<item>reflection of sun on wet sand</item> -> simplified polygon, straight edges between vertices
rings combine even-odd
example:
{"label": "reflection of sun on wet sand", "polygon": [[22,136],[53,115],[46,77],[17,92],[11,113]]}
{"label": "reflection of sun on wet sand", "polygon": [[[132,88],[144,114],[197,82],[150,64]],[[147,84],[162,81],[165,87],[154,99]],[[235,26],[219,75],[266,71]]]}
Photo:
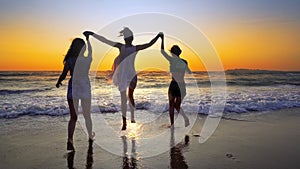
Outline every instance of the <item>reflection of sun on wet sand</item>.
{"label": "reflection of sun on wet sand", "polygon": [[127,130],[125,134],[126,136],[127,134],[128,138],[133,139],[140,139],[138,138],[142,135],[143,131],[143,124],[135,123],[127,123]]}
{"label": "reflection of sun on wet sand", "polygon": [[[103,117],[105,120],[106,124],[112,128],[113,132],[118,133],[118,135],[124,135],[132,137],[136,136],[137,139],[144,139],[151,138],[166,132],[169,131],[170,126],[169,117],[169,112],[158,113],[145,110],[136,110],[136,123],[131,123],[129,119],[127,122],[127,131],[121,131],[119,127],[121,124],[121,122],[114,119],[118,118],[117,114],[111,113],[104,114]],[[100,136],[97,134],[98,132],[103,133],[103,127],[101,127],[103,124],[99,122],[99,118],[102,118],[97,114],[92,114],[93,123],[96,133],[96,137]],[[175,115],[175,127],[177,128],[184,129],[188,130],[191,126],[185,128],[184,123],[184,119],[180,114],[176,112]],[[197,114],[187,114],[191,120],[192,125],[195,121],[195,117],[197,117]],[[84,126],[84,122],[83,119],[79,118],[81,125]]]}

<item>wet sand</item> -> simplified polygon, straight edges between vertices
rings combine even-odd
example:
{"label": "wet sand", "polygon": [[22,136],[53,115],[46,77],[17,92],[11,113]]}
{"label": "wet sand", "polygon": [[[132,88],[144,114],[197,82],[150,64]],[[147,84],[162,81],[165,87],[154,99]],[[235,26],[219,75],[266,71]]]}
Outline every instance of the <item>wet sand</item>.
{"label": "wet sand", "polygon": [[[300,129],[300,109],[287,109],[283,110],[264,113],[255,113],[239,115],[222,119],[217,129],[211,137],[204,144],[198,144],[199,137],[193,135],[199,133],[206,116],[199,116],[196,123],[186,138],[186,140],[172,148],[168,151],[155,157],[143,158],[138,155],[138,148],[136,151],[137,156],[128,155],[120,156],[114,155],[104,150],[95,143],[89,146],[86,136],[80,125],[77,125],[74,139],[76,152],[67,154],[66,149],[67,122],[69,117],[53,117],[37,116],[33,117],[27,116],[14,119],[0,119],[0,168],[20,169],[45,168],[53,169],[68,168],[92,168],[96,169],[101,168],[176,168],[227,169],[237,168],[238,169],[268,168],[279,169],[296,169],[300,168]],[[133,142],[127,138],[123,138],[123,145],[124,150],[129,152],[133,151],[131,145],[124,149],[125,142]]]}

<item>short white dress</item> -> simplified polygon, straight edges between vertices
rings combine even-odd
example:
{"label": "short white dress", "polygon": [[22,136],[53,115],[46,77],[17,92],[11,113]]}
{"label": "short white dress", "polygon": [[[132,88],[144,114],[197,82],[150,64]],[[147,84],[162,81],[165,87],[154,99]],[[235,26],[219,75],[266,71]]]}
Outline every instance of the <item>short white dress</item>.
{"label": "short white dress", "polygon": [[72,95],[74,99],[91,99],[91,86],[89,76],[89,71],[92,60],[92,58],[91,57],[87,57],[79,56],[76,61],[76,63],[72,78]]}
{"label": "short white dress", "polygon": [[121,92],[126,90],[129,87],[135,88],[137,79],[136,76],[136,72],[134,64],[137,52],[136,51],[136,46],[126,47],[124,46],[126,45],[122,45],[121,47],[119,56],[115,59],[115,65],[116,67],[113,74],[112,81],[113,79],[113,84],[117,86],[119,91]]}

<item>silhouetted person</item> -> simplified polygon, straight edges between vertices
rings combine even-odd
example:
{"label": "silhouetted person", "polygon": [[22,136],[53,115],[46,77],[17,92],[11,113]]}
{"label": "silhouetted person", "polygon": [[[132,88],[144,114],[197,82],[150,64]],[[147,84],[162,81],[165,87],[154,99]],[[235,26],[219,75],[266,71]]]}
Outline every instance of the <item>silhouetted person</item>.
{"label": "silhouetted person", "polygon": [[79,99],[81,100],[81,104],[84,118],[85,118],[86,127],[88,132],[89,139],[93,139],[92,127],[92,123],[90,114],[91,104],[91,88],[90,81],[88,76],[90,67],[92,60],[92,49],[87,35],[86,39],[87,41],[88,56],[83,56],[86,49],[86,45],[83,39],[79,38],[74,39],[65,57],[63,62],[64,64],[64,68],[55,86],[58,88],[63,84],[61,82],[65,79],[69,71],[71,77],[68,84],[67,98],[70,111],[70,118],[68,126],[67,150],[71,150],[74,151],[75,149],[73,145],[73,136],[77,120],[78,107],[79,103]]}
{"label": "silhouetted person", "polygon": [[137,77],[134,65],[135,58],[138,51],[143,50],[151,46],[156,42],[160,35],[158,35],[154,38],[148,43],[140,45],[133,45],[132,43],[134,38],[133,33],[129,28],[125,27],[120,33],[124,38],[125,44],[120,43],[111,41],[99,35],[89,31],[84,32],[84,34],[93,36],[98,40],[113,47],[119,48],[119,55],[115,58],[113,66],[113,73],[112,78],[113,82],[118,88],[120,92],[121,97],[121,101],[122,117],[123,121],[122,130],[126,130],[126,122],[127,102],[127,98],[126,91],[128,87],[128,95],[131,114],[131,122],[135,124],[134,114],[135,104],[133,94],[137,84]]}
{"label": "silhouetted person", "polygon": [[178,113],[180,113],[183,117],[185,121],[185,126],[186,128],[189,124],[189,120],[187,116],[185,114],[181,106],[182,101],[186,95],[186,85],[184,80],[185,72],[191,73],[191,70],[189,69],[187,61],[179,57],[182,51],[181,50],[177,45],[172,46],[171,50],[170,51],[172,56],[169,55],[165,52],[164,47],[164,36],[162,33],[161,40],[162,38],[161,48],[161,52],[165,58],[169,61],[170,65],[170,71],[172,75],[172,80],[170,84],[168,92],[169,104],[169,111],[171,126],[172,127],[174,123],[174,109],[176,109]]}

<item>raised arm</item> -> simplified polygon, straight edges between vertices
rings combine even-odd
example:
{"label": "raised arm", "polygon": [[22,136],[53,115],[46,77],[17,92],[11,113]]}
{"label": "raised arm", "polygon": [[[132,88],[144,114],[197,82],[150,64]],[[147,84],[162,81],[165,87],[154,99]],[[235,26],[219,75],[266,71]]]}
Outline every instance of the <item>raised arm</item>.
{"label": "raised arm", "polygon": [[98,40],[102,42],[111,46],[116,47],[120,49],[122,45],[122,44],[118,42],[114,42],[110,40],[109,40],[102,36],[94,33],[94,32],[89,31],[85,31],[83,34],[86,36],[92,35],[90,36],[92,36]]}
{"label": "raised arm", "polygon": [[164,49],[164,36],[162,32],[161,35],[161,41],[162,39],[161,44],[161,52],[164,57],[169,61],[171,61],[172,57],[167,54]]}
{"label": "raised arm", "polygon": [[150,47],[157,41],[160,36],[161,38],[161,35],[159,34],[155,37],[148,43],[140,45],[137,45],[136,48],[137,51],[142,50],[143,50]]}
{"label": "raised arm", "polygon": [[89,35],[84,35],[86,36],[87,46],[88,53],[87,57],[92,57],[92,48],[91,44],[89,40]]}

